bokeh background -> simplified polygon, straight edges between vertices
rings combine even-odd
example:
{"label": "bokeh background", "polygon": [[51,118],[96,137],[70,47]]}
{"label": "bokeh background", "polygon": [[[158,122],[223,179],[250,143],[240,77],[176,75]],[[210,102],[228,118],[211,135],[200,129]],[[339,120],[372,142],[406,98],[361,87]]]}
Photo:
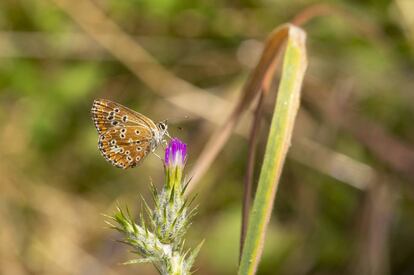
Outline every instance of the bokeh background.
{"label": "bokeh background", "polygon": [[[94,98],[113,99],[156,120],[169,119],[170,132],[188,143],[190,154],[187,171],[191,170],[206,141],[237,101],[244,83],[262,49],[264,39],[276,27],[307,11],[311,15],[322,15],[305,24],[309,63],[303,90],[302,106],[298,117],[293,141],[276,199],[259,274],[414,274],[414,0],[355,1],[267,0],[220,1],[160,0],[8,0],[0,2],[0,274],[157,274],[151,265],[124,266],[119,264],[133,257],[125,246],[115,241],[121,236],[106,227],[103,214],[113,214],[117,203],[129,206],[135,214],[139,212],[139,194],[148,198],[148,183],[162,184],[162,165],[157,157],[151,156],[138,168],[125,171],[111,167],[100,155],[97,148],[97,134],[90,117],[90,108]],[[206,239],[196,263],[196,274],[235,274],[237,269],[243,179],[247,160],[247,136],[250,116],[246,115],[218,158],[194,189],[198,195],[199,211],[190,230],[187,245],[193,246]],[[94,39],[103,36],[114,45],[125,42],[116,35],[127,37],[155,58],[151,61],[128,64],[128,56],[146,56],[144,52],[122,51],[117,57]],[[260,139],[259,152],[263,153],[272,106],[269,98]],[[99,33],[107,23],[120,27],[109,33]],[[165,73],[177,81],[164,83]],[[193,89],[193,93],[179,87],[177,82]]]}

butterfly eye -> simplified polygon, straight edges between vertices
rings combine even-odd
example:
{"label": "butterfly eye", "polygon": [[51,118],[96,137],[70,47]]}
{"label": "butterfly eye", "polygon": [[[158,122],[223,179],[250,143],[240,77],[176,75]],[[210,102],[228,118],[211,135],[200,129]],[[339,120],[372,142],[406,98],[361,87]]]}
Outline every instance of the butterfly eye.
{"label": "butterfly eye", "polygon": [[161,122],[158,124],[159,129],[163,131],[166,129],[166,124],[165,124]]}

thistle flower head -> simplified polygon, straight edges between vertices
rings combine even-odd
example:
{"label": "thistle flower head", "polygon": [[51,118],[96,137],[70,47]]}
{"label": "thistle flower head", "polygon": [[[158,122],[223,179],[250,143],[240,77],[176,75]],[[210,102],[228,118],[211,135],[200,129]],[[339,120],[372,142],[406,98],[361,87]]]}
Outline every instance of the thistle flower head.
{"label": "thistle flower head", "polygon": [[165,150],[165,155],[164,162],[167,169],[181,168],[182,169],[184,167],[187,156],[187,145],[177,138],[173,138],[169,143],[166,149]]}
{"label": "thistle flower head", "polygon": [[183,171],[187,157],[187,145],[177,138],[173,138],[168,144],[165,150],[164,164],[166,176],[166,183],[167,189],[173,189],[180,193],[182,186],[182,179]]}

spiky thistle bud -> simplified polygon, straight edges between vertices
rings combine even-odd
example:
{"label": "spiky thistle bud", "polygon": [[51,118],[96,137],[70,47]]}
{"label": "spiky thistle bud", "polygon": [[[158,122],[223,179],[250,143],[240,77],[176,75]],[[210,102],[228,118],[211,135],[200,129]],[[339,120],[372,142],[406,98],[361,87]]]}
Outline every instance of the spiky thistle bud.
{"label": "spiky thistle bud", "polygon": [[184,251],[184,236],[189,226],[191,217],[195,214],[195,208],[188,210],[191,202],[184,198],[185,185],[183,182],[183,172],[187,158],[187,145],[175,137],[170,141],[165,150],[164,162],[165,176],[165,183],[162,189],[159,191],[151,184],[154,203],[154,209],[151,209],[145,201],[144,202],[149,222],[145,223],[144,214],[140,214],[141,220],[140,224],[136,224],[127,211],[127,216],[122,210],[118,208],[118,212],[111,218],[115,221],[117,225],[112,227],[125,234],[124,242],[130,245],[134,248],[133,252],[139,254],[142,258],[127,262],[129,263],[152,262],[161,275],[182,275],[191,274],[190,269],[201,246],[201,244],[191,251]]}

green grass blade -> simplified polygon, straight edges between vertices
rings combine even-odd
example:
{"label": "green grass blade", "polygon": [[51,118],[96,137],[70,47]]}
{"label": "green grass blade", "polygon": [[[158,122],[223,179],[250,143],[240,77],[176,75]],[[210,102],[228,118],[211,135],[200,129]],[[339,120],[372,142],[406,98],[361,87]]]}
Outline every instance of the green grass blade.
{"label": "green grass blade", "polygon": [[294,26],[290,26],[283,63],[282,71],[277,100],[274,111],[267,143],[263,164],[261,170],[258,186],[254,202],[249,221],[247,234],[240,264],[238,274],[255,274],[261,257],[267,227],[272,211],[275,196],[286,155],[291,142],[291,137],[300,99],[300,92],[304,75],[307,65],[305,42],[306,35],[302,30]]}

